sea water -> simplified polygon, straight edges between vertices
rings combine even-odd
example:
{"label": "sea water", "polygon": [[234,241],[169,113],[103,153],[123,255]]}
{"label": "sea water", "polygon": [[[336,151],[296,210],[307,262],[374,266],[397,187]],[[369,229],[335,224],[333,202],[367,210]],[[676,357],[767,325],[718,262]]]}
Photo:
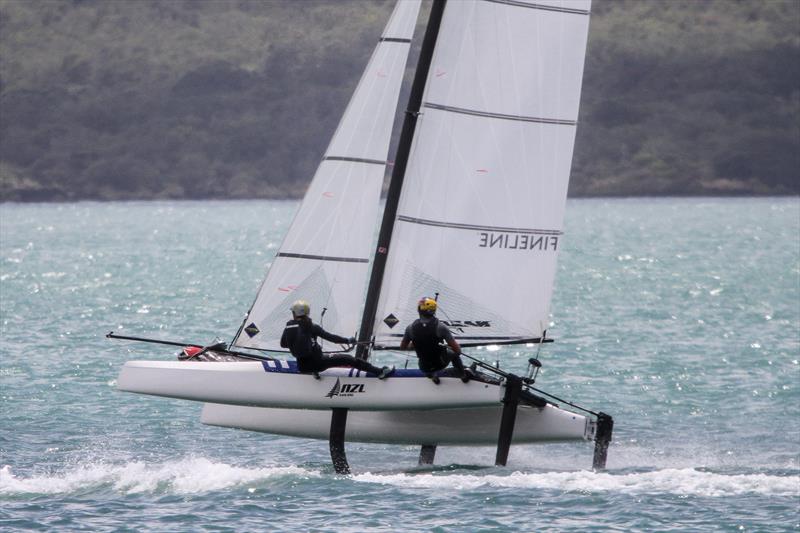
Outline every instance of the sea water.
{"label": "sea water", "polygon": [[[277,201],[229,202],[86,203],[0,206],[0,530],[105,531],[519,531],[651,530],[798,531],[800,521],[800,199],[646,199],[569,200],[552,310],[552,343],[542,348],[539,387],[615,418],[607,472],[591,472],[592,443],[513,446],[507,468],[493,467],[494,448],[439,447],[435,467],[417,467],[418,447],[347,444],[353,475],[336,475],[330,466],[327,442],[289,438],[204,426],[199,421],[201,404],[117,392],[114,381],[124,360],[174,358],[173,348],[105,339],[106,332],[200,343],[233,337],[291,220],[298,203]],[[532,349],[513,347],[471,353],[522,373]]]}

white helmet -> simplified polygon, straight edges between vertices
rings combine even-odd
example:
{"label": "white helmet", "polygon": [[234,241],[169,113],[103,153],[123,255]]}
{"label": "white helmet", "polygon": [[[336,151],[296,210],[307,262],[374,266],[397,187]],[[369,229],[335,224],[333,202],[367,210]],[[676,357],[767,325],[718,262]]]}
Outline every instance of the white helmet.
{"label": "white helmet", "polygon": [[306,301],[302,300],[297,300],[292,304],[291,309],[292,314],[296,317],[308,316],[310,312],[310,306]]}

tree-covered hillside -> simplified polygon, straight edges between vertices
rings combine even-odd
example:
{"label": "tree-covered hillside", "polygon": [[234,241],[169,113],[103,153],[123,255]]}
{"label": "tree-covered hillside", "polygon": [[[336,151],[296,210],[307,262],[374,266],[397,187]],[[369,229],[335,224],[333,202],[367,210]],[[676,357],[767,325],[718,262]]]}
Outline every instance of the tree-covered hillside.
{"label": "tree-covered hillside", "polygon": [[[302,194],[393,5],[378,1],[136,0],[0,0],[0,200],[284,197]],[[594,0],[581,112],[570,193],[574,195],[686,194],[799,194],[800,182],[800,3],[796,0]]]}
{"label": "tree-covered hillside", "polygon": [[611,1],[596,0],[594,5],[587,56],[582,104],[571,192],[582,195],[703,194],[800,194],[800,0],[639,0]]}

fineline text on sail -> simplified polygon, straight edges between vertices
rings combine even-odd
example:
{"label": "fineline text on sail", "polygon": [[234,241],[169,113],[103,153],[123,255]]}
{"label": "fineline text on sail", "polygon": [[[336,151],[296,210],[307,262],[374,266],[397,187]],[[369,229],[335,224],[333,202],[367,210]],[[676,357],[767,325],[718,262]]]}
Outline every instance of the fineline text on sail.
{"label": "fineline text on sail", "polygon": [[516,249],[527,250],[550,251],[556,251],[558,244],[558,236],[554,235],[542,235],[509,233],[479,232],[479,247],[488,248]]}

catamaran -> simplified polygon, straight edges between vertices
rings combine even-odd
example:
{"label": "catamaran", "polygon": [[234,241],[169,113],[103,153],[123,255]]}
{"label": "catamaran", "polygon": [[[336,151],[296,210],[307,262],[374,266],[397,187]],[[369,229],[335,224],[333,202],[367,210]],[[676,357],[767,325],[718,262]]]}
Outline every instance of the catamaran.
{"label": "catamaran", "polygon": [[[116,382],[119,390],[203,402],[202,423],[304,438],[328,439],[335,471],[349,473],[345,441],[421,445],[420,464],[432,464],[437,445],[496,445],[495,464],[505,465],[511,443],[594,440],[594,469],[604,469],[613,426],[613,418],[554,397],[535,386],[539,367],[538,350],[550,340],[546,335],[576,130],[591,0],[433,0],[405,113],[377,241],[374,234],[397,102],[420,7],[420,0],[399,0],[254,301],[231,343],[187,346],[176,361],[127,361]],[[532,351],[527,373],[521,376],[471,356],[473,379],[466,383],[445,371],[437,385],[417,369],[401,368],[387,380],[350,368],[332,368],[318,375],[302,374],[278,343],[293,300],[311,301],[314,319],[330,331],[357,337],[356,357],[394,358],[405,327],[417,317],[416,304],[421,296],[436,297],[440,317],[463,348],[498,345],[523,345]],[[111,334],[110,337],[181,345],[185,344]]]}

